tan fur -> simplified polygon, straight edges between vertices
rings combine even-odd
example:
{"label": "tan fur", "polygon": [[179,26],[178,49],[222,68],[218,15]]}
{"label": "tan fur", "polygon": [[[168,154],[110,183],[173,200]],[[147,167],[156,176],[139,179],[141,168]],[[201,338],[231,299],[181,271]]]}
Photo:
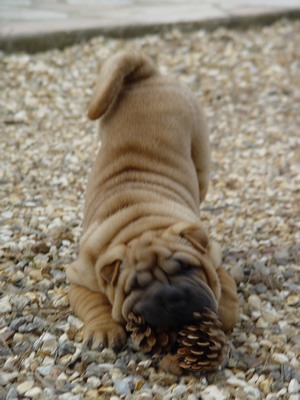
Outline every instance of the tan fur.
{"label": "tan fur", "polygon": [[162,279],[169,274],[166,270],[179,268],[174,261],[176,257],[201,265],[198,275],[209,287],[218,303],[222,300],[220,308],[225,329],[231,329],[236,322],[238,303],[234,282],[220,266],[220,258],[203,229],[199,216],[199,205],[206,195],[210,170],[210,149],[205,119],[196,99],[188,89],[173,79],[160,74],[149,59],[139,53],[119,53],[105,62],[101,69],[88,113],[91,119],[100,119],[100,132],[101,146],[88,182],[84,215],[84,229],[77,260],[66,270],[70,283],[70,303],[77,314],[85,321],[85,339],[92,340],[98,345],[118,346],[125,342],[124,326],[132,298],[142,294],[133,292],[132,283],[137,277],[142,281],[148,278],[145,272],[153,267],[153,259],[159,260],[160,268],[156,270],[157,279]]}

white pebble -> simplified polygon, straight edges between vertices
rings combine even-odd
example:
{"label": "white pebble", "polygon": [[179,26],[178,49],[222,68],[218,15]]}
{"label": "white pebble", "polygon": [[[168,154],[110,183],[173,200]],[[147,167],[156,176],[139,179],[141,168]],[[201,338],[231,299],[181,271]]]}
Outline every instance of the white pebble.
{"label": "white pebble", "polygon": [[92,376],[87,379],[87,387],[91,389],[95,389],[99,387],[100,387],[101,383],[101,381],[98,377]]}
{"label": "white pebble", "polygon": [[271,324],[275,323],[278,319],[278,315],[276,311],[272,308],[263,311],[263,316],[264,320]]}
{"label": "white pebble", "polygon": [[297,379],[293,378],[290,382],[288,388],[288,392],[292,394],[295,394],[300,392],[300,387],[298,382]]}
{"label": "white pebble", "polygon": [[150,367],[152,363],[152,360],[151,359],[147,359],[147,360],[140,361],[138,364],[138,366],[146,369]]}
{"label": "white pebble", "polygon": [[45,376],[49,375],[53,366],[53,364],[49,364],[47,365],[43,365],[38,367],[37,370],[37,371],[40,375]]}
{"label": "white pebble", "polygon": [[21,395],[23,395],[28,391],[34,386],[34,381],[26,381],[22,383],[17,386],[17,392]]}
{"label": "white pebble", "polygon": [[210,385],[202,392],[201,393],[201,399],[206,400],[213,400],[211,399],[220,400],[226,400],[227,398],[227,396],[215,385]]}
{"label": "white pebble", "polygon": [[63,382],[67,381],[68,377],[67,376],[63,371],[57,378],[57,380],[63,381]]}
{"label": "white pebble", "polygon": [[26,358],[23,362],[24,363],[22,363],[26,370],[27,369],[28,369],[32,363],[36,355],[37,354],[33,351],[34,352],[30,352],[32,353],[27,357]]}
{"label": "white pebble", "polygon": [[195,397],[197,396],[193,394],[189,394],[187,398],[187,400],[197,400],[198,398],[199,397]]}
{"label": "white pebble", "polygon": [[83,322],[79,319],[71,315],[70,315],[67,320],[70,326],[74,326],[78,329],[81,329],[83,326]]}
{"label": "white pebble", "polygon": [[40,397],[42,393],[42,389],[38,387],[34,387],[25,393],[25,397],[27,397],[32,399],[36,399],[40,398]]}
{"label": "white pebble", "polygon": [[283,388],[277,392],[277,397],[280,398],[280,396],[284,396],[287,392],[287,390],[285,387]]}
{"label": "white pebble", "polygon": [[127,395],[131,394],[130,378],[126,378],[122,379],[116,379],[115,383],[114,381],[114,386],[115,390],[118,395]]}
{"label": "white pebble", "polygon": [[272,357],[273,361],[279,364],[283,364],[288,362],[289,360],[287,356],[285,354],[281,353],[273,353]]}
{"label": "white pebble", "polygon": [[5,386],[9,384],[11,382],[18,376],[18,372],[6,372],[2,371],[0,375],[0,385]]}
{"label": "white pebble", "polygon": [[58,400],[83,400],[83,398],[81,394],[74,394],[70,393],[66,393],[61,395],[58,397]]}
{"label": "white pebble", "polygon": [[248,299],[248,303],[249,307],[253,310],[260,310],[261,308],[261,299],[256,295],[250,295]]}
{"label": "white pebble", "polygon": [[0,314],[5,314],[11,311],[12,309],[12,307],[10,303],[9,298],[8,296],[4,296],[0,301]]}
{"label": "white pebble", "polygon": [[242,282],[244,278],[244,275],[242,267],[240,264],[237,264],[230,269],[230,274],[234,280],[238,283]]}
{"label": "white pebble", "polygon": [[299,392],[298,394],[291,394],[289,398],[289,400],[299,400],[300,398]]}
{"label": "white pebble", "polygon": [[136,399],[139,400],[152,400],[153,398],[152,394],[147,392],[142,392],[144,393],[140,393],[137,397]]}
{"label": "white pebble", "polygon": [[243,380],[239,379],[235,377],[232,377],[230,378],[226,381],[228,385],[236,387],[244,387],[248,384]]}
{"label": "white pebble", "polygon": [[259,318],[256,323],[256,327],[259,328],[267,328],[269,326],[268,322],[263,319],[264,318]]}
{"label": "white pebble", "polygon": [[42,341],[43,341],[42,350],[46,352],[50,352],[53,355],[57,347],[57,341],[56,337],[48,333],[46,333]]}
{"label": "white pebble", "polygon": [[13,216],[13,212],[11,211],[4,211],[4,213],[3,211],[1,215],[2,217],[2,218],[6,220],[7,219],[11,219]]}
{"label": "white pebble", "polygon": [[21,281],[23,278],[24,280],[25,274],[21,271],[20,270],[16,272],[12,277],[12,281],[13,283],[17,283]]}
{"label": "white pebble", "polygon": [[180,385],[178,385],[174,387],[172,391],[172,395],[176,396],[180,396],[187,392],[187,386],[182,384]]}
{"label": "white pebble", "polygon": [[243,390],[247,395],[247,400],[257,400],[261,399],[261,393],[259,389],[255,387],[250,385],[246,385]]}

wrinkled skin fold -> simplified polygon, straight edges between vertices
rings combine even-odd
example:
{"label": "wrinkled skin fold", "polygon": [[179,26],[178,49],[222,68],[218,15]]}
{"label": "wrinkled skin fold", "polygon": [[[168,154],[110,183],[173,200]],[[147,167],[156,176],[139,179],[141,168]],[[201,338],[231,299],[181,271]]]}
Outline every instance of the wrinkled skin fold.
{"label": "wrinkled skin fold", "polygon": [[210,149],[205,119],[196,99],[190,90],[172,78],[161,75],[148,58],[139,53],[117,53],[102,65],[88,113],[90,119],[99,119],[100,149],[90,175],[86,195],[82,236],[77,260],[67,268],[67,276],[70,282],[69,295],[71,307],[84,322],[84,340],[98,347],[108,346],[118,348],[126,343],[125,327],[128,315],[132,311],[142,314],[150,324],[173,329],[188,321],[196,308],[207,307],[218,312],[225,330],[232,329],[237,319],[238,311],[238,300],[235,283],[221,265],[221,253],[217,245],[209,239],[199,217],[199,205],[206,195],[210,171]]}

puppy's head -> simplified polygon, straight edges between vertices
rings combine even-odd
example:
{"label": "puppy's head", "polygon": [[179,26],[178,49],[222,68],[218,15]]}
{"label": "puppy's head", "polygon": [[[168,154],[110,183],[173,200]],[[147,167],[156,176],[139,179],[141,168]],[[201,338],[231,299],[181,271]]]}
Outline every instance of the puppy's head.
{"label": "puppy's head", "polygon": [[217,305],[220,295],[220,287],[214,257],[211,256],[211,248],[205,232],[199,227],[188,227],[178,224],[164,231],[156,232],[148,232],[128,244],[128,250],[125,259],[115,264],[115,268],[109,268],[110,276],[108,280],[115,286],[113,304],[113,317],[120,320],[120,313],[125,322],[131,312],[142,316],[149,325],[166,329],[173,329],[193,321],[193,312],[200,312],[207,307],[217,313]]}

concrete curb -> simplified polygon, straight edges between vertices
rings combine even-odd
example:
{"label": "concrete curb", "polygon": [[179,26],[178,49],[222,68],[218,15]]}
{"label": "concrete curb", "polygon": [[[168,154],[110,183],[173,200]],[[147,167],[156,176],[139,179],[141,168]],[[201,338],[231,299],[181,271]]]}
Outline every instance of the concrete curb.
{"label": "concrete curb", "polygon": [[37,33],[30,35],[18,35],[6,36],[0,35],[0,50],[10,53],[13,52],[21,52],[34,53],[49,50],[54,48],[59,49],[86,41],[93,37],[102,35],[106,37],[126,39],[150,34],[161,33],[176,28],[186,32],[199,29],[205,29],[211,31],[217,28],[221,27],[241,29],[247,29],[254,26],[268,25],[281,18],[296,19],[300,18],[300,8],[298,9],[269,12],[250,15],[241,15],[192,21],[183,22],[133,25],[105,27],[60,31],[45,33]]}

